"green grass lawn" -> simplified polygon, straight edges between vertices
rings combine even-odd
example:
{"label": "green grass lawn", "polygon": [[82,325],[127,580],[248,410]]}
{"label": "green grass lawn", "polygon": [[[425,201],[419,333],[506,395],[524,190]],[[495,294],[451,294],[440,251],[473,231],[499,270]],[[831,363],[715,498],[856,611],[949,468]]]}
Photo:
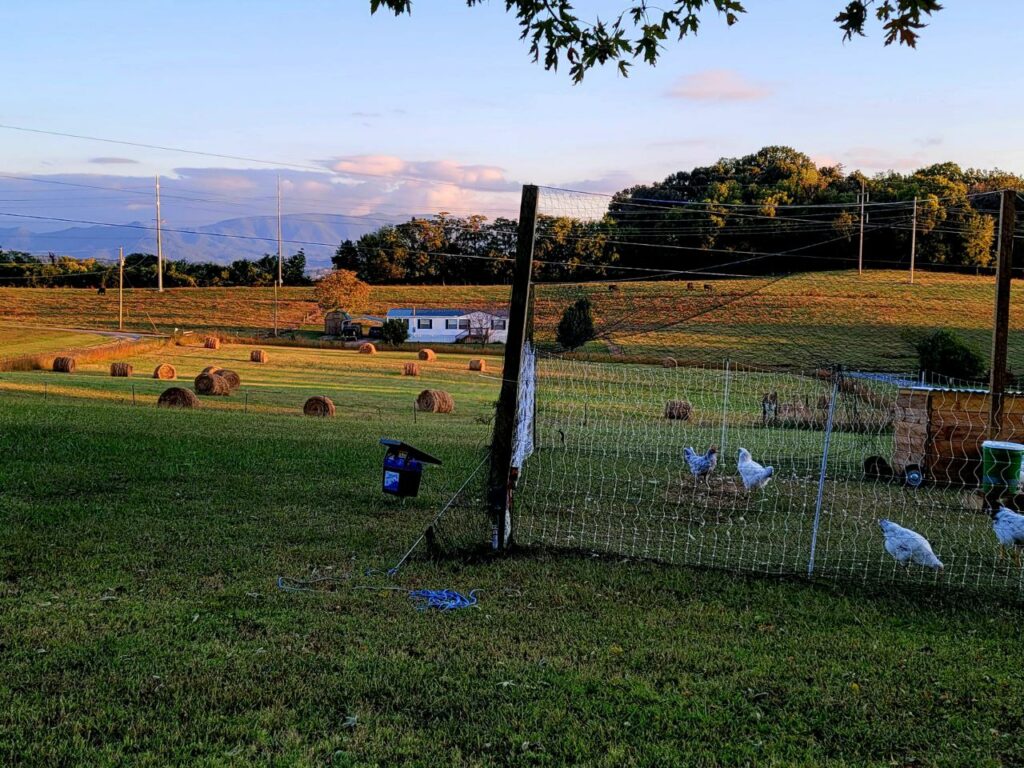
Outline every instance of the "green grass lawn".
{"label": "green grass lawn", "polygon": [[[396,372],[409,352],[379,355],[270,349],[270,364],[248,366],[246,347],[227,346],[216,352],[179,347],[136,360],[136,371],[168,358],[186,381],[205,364],[229,364],[240,372],[252,400],[208,398],[193,412],[157,410],[151,398],[163,382],[110,379],[104,363],[89,364],[73,376],[36,372],[0,375],[0,763],[14,765],[832,765],[1017,765],[1024,762],[1024,678],[1019,660],[1021,610],[1001,592],[757,578],[628,559],[526,551],[496,561],[411,560],[394,580],[364,572],[391,566],[481,458],[498,381],[464,371],[465,358],[442,359],[419,381]],[[380,495],[380,436],[401,437],[440,456],[445,465],[428,470],[421,498],[401,503]],[[417,612],[403,591],[412,588],[478,589],[479,607],[453,613]],[[442,384],[456,396],[456,414],[412,416],[410,398],[426,384]],[[340,406],[336,419],[314,420],[294,415],[310,393],[331,395]],[[314,593],[289,593],[276,588],[277,576],[334,576]],[[734,401],[738,421],[759,387],[753,384]],[[139,386],[135,408],[124,392]]]}
{"label": "green grass lawn", "polygon": [[82,349],[111,343],[111,339],[106,336],[92,333],[34,328],[25,328],[20,326],[0,324],[0,359],[39,354],[73,348]]}

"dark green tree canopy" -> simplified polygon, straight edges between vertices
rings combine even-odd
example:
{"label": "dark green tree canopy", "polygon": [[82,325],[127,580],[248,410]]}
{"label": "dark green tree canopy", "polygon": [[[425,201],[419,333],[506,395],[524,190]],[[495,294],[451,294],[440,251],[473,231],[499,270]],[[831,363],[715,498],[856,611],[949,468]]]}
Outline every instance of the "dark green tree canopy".
{"label": "dark green tree canopy", "polygon": [[[740,0],[668,0],[654,5],[645,0],[632,0],[611,20],[587,20],[579,18],[571,0],[505,0],[506,11],[515,14],[522,39],[528,40],[533,61],[543,60],[546,69],[556,70],[563,59],[568,62],[572,79],[578,83],[594,65],[614,64],[623,75],[627,74],[632,60],[640,59],[652,66],[656,63],[666,41],[672,36],[678,40],[697,33],[703,18],[713,12],[731,27],[746,11]],[[883,26],[885,46],[894,43],[915,47],[920,30],[926,25],[923,19],[943,8],[936,0],[849,0],[834,18],[846,39],[865,34],[871,16]],[[412,13],[412,0],[370,0],[371,13],[385,8],[399,15]],[[465,0],[469,8],[481,4],[484,0]]]}

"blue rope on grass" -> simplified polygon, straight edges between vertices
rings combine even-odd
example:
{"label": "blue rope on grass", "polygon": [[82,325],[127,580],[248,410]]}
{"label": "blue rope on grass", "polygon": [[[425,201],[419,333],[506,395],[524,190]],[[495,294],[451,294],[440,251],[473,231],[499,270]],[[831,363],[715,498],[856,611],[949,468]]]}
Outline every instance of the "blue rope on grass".
{"label": "blue rope on grass", "polygon": [[466,596],[454,590],[410,590],[409,595],[410,599],[415,603],[417,610],[424,611],[433,608],[443,611],[454,610],[476,606],[478,601],[476,595],[477,590],[473,590]]}

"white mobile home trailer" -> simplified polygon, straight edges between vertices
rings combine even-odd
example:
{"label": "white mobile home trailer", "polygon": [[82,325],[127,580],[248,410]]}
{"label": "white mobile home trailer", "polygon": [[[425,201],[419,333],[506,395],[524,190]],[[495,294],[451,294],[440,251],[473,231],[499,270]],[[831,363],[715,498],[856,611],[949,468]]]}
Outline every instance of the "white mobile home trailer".
{"label": "white mobile home trailer", "polygon": [[477,310],[421,308],[400,308],[388,310],[386,320],[399,320],[407,325],[409,332],[408,341],[416,343],[505,343],[507,336],[507,312],[503,311],[489,312]]}

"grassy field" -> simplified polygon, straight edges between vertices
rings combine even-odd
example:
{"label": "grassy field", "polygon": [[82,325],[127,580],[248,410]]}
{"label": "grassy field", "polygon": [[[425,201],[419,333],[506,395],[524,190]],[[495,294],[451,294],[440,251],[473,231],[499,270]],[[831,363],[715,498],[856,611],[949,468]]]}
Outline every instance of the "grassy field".
{"label": "grassy field", "polygon": [[[72,376],[39,371],[0,374],[0,489],[0,763],[15,765],[710,765],[1015,765],[1024,762],[1024,679],[1019,662],[1021,609],[1001,592],[757,578],[587,554],[607,547],[579,540],[577,555],[526,551],[498,561],[411,560],[393,580],[373,572],[392,566],[482,457],[499,378],[469,373],[463,356],[440,356],[419,380],[399,375],[408,352],[365,357],[351,351],[272,348],[267,365],[250,364],[246,346],[227,345],[219,351],[173,346],[132,359],[140,376],[110,379],[106,362],[87,363]],[[678,442],[718,435],[721,371],[693,372],[609,365],[608,372],[569,380],[591,395],[584,418],[579,398],[548,385],[539,466],[552,466],[553,426],[588,429],[565,438],[587,469],[565,463],[544,482],[524,476],[524,499],[547,488],[546,510],[556,498],[583,500],[594,464],[580,443],[613,474],[628,506],[645,439],[675,454]],[[230,398],[207,398],[196,412],[157,410],[152,401],[166,383],[144,378],[160,359],[174,363],[185,383],[206,364],[229,365],[241,374],[244,388]],[[380,494],[380,436],[400,437],[441,457],[444,466],[428,469],[421,497],[401,503]],[[769,450],[768,436],[745,427],[765,382],[753,376],[734,386],[725,415],[754,450]],[[448,614],[416,612],[405,591],[414,588],[480,590],[478,608]],[[636,411],[636,402],[657,410],[673,388],[689,392],[698,414],[684,429]],[[412,414],[411,399],[428,384],[452,391],[458,404],[453,415]],[[779,431],[773,454],[780,459],[813,456],[815,432]],[[337,418],[317,421],[296,415],[309,394],[329,394],[339,406]],[[286,592],[276,586],[279,576],[332,577],[313,592]],[[837,436],[837,459],[855,465],[860,436]],[[801,382],[786,397],[815,392],[822,385]],[[628,403],[616,380],[636,388]],[[893,499],[873,494],[880,511]]]}
{"label": "grassy field", "polygon": [[0,359],[26,356],[71,348],[83,349],[107,344],[111,341],[109,337],[98,334],[83,332],[46,329],[28,329],[19,326],[0,324]]}
{"label": "grassy field", "polygon": [[[983,351],[989,346],[994,286],[992,278],[919,272],[915,285],[909,285],[904,272],[868,271],[862,277],[852,272],[799,274],[776,281],[763,278],[706,281],[713,289],[688,291],[685,282],[626,282],[613,291],[604,283],[582,286],[542,285],[538,287],[536,329],[539,341],[550,342],[563,307],[583,293],[592,298],[599,331],[609,334],[586,351],[608,357],[655,357],[669,354],[684,360],[719,363],[726,357],[752,364],[801,368],[831,362],[884,370],[912,370],[916,365],[913,336],[941,326],[956,329]],[[273,289],[171,289],[161,295],[153,291],[127,291],[128,324],[138,330],[169,332],[175,328],[201,332],[217,330],[248,334],[267,330],[272,323]],[[0,288],[0,303],[9,319],[42,324],[110,328],[116,325],[116,297],[83,290],[20,289]],[[504,286],[378,286],[373,289],[369,311],[382,315],[389,307],[442,305],[487,308],[506,306],[509,290]],[[292,288],[282,290],[282,326],[314,338],[322,326],[310,289]],[[1024,302],[1018,301],[1016,284],[1011,315],[1010,362],[1016,371],[1024,370]]]}

